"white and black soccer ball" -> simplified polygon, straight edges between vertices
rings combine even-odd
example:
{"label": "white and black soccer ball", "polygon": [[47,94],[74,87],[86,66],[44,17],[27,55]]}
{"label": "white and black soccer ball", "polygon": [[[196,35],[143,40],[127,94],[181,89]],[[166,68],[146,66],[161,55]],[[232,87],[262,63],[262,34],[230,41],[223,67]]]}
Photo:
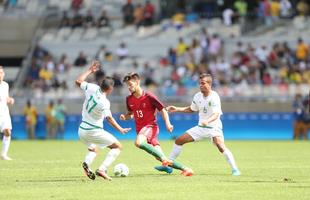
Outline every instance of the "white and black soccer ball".
{"label": "white and black soccer ball", "polygon": [[113,171],[115,176],[121,177],[125,177],[129,175],[129,168],[124,163],[120,163],[114,166],[114,170]]}

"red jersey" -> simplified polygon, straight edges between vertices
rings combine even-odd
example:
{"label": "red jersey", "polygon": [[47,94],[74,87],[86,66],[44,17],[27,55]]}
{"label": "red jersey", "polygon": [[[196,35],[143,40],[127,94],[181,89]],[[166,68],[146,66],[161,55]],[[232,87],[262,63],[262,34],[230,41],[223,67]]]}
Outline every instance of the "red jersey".
{"label": "red jersey", "polygon": [[137,98],[133,95],[131,95],[127,96],[126,101],[127,109],[134,114],[135,121],[136,125],[136,132],[139,133],[142,128],[148,125],[153,125],[157,126],[156,111],[156,109],[160,111],[164,108],[163,104],[157,97],[152,94],[148,92],[143,91],[143,95],[141,97]]}

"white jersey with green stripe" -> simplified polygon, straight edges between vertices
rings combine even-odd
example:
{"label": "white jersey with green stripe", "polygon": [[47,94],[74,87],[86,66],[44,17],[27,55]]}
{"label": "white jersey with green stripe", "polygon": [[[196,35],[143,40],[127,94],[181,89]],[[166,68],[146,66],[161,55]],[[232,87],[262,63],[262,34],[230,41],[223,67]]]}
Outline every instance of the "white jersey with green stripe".
{"label": "white jersey with green stripe", "polygon": [[[219,95],[214,91],[212,89],[209,95],[205,97],[201,92],[196,93],[190,106],[191,110],[200,112],[199,113],[199,124],[197,125],[201,125],[203,121],[206,121],[211,115],[215,113],[219,113],[220,116],[222,115],[221,103]],[[208,124],[208,126],[222,129],[222,123],[220,117],[215,120]]]}
{"label": "white jersey with green stripe", "polygon": [[106,93],[103,93],[98,85],[90,83],[83,81],[80,86],[83,91],[84,89],[85,95],[85,100],[83,104],[82,115],[82,122],[80,126],[81,129],[88,130],[93,130],[101,128],[102,130],[103,126],[103,120],[107,117],[112,115],[110,109],[110,102],[107,98],[105,94]]}

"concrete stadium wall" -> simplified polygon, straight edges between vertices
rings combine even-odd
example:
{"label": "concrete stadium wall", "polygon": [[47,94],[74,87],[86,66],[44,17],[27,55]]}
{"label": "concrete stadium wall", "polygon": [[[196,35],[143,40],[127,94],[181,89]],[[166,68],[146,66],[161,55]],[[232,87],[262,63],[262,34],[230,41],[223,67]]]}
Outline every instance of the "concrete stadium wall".
{"label": "concrete stadium wall", "polygon": [[35,31],[39,21],[39,17],[13,16],[1,16],[0,19],[0,57],[23,57],[25,56],[31,42],[32,37]]}

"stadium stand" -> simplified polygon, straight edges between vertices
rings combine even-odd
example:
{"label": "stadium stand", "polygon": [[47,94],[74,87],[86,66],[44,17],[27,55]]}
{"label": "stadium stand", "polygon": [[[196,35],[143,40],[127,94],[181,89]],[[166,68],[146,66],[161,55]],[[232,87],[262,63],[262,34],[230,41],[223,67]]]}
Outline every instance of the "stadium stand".
{"label": "stadium stand", "polygon": [[[289,139],[291,135],[291,102],[296,94],[308,95],[310,82],[310,62],[309,47],[310,21],[308,17],[307,4],[302,4],[298,1],[260,1],[256,4],[251,1],[213,1],[205,6],[191,0],[187,8],[161,7],[160,1],[153,0],[147,10],[151,13],[152,19],[145,20],[146,5],[144,0],[135,1],[130,5],[122,0],[17,0],[15,4],[8,1],[0,5],[0,43],[0,55],[7,57],[14,54],[24,58],[20,65],[6,65],[7,79],[13,87],[12,93],[17,102],[12,112],[18,133],[23,134],[24,119],[20,116],[27,99],[31,99],[33,104],[38,107],[40,125],[37,138],[45,138],[44,127],[44,109],[50,100],[63,99],[69,111],[66,138],[76,138],[74,127],[79,120],[79,116],[82,93],[73,83],[80,71],[85,70],[94,58],[101,62],[103,68],[89,80],[99,82],[104,75],[113,76],[116,82],[116,87],[111,97],[113,112],[124,111],[124,97],[129,93],[122,83],[122,78],[128,71],[136,71],[141,74],[143,86],[160,97],[164,102],[183,105],[191,101],[192,96],[197,90],[197,75],[202,72],[210,73],[215,77],[214,87],[223,100],[224,120],[230,130],[227,138],[268,139]],[[272,124],[287,124],[274,135],[269,135],[268,131],[260,129],[262,121],[268,122]],[[261,135],[257,132],[249,136],[243,124],[253,127],[266,135]],[[195,118],[187,117],[182,122],[193,123]],[[280,3],[280,10],[268,11],[268,7],[278,7]],[[177,123],[179,115],[172,119]],[[248,3],[246,10],[242,3]],[[9,45],[2,41],[10,41]],[[234,135],[236,131],[241,135]],[[26,137],[21,135],[20,139]],[[251,120],[256,122],[251,124]]]}
{"label": "stadium stand", "polygon": [[[268,99],[289,100],[298,92],[307,93],[309,82],[309,51],[304,61],[296,58],[297,40],[301,37],[307,47],[309,43],[310,24],[308,19],[296,7],[294,15],[287,15],[288,11],[281,10],[271,18],[267,15],[262,15],[265,5],[258,4],[258,19],[257,28],[252,30],[248,26],[246,18],[252,19],[253,13],[243,13],[242,9],[235,5],[231,4],[234,15],[230,15],[232,22],[225,25],[219,17],[204,18],[194,17],[190,14],[178,13],[169,19],[159,19],[151,26],[135,26],[135,24],[124,26],[122,12],[124,1],[101,0],[85,0],[82,5],[75,9],[71,1],[47,0],[36,0],[32,1],[20,0],[16,6],[16,10],[23,9],[30,13],[37,13],[54,9],[59,23],[47,27],[43,25],[39,28],[38,44],[44,49],[44,56],[38,58],[32,55],[25,66],[28,76],[18,78],[27,80],[27,88],[35,88],[46,96],[55,96],[55,92],[49,88],[63,88],[67,98],[78,98],[79,94],[74,87],[73,81],[77,73],[84,68],[73,66],[74,62],[81,51],[85,53],[87,62],[97,57],[102,63],[104,74],[109,75],[121,75],[131,70],[135,70],[147,76],[143,79],[151,90],[160,95],[170,98],[178,96],[191,96],[195,91],[195,81],[199,72],[209,72],[216,76],[215,86],[224,99],[246,98],[251,100]],[[128,56],[122,60],[117,59],[117,49],[121,43],[125,43],[128,51]],[[96,21],[104,10],[110,22],[106,27],[98,27]],[[38,76],[31,77],[37,79],[33,82],[29,81],[32,63],[36,63]],[[64,14],[64,10],[70,23],[61,25],[60,20]],[[184,50],[180,50],[178,44],[179,38],[184,38]],[[102,45],[106,48],[100,59],[96,56]],[[74,22],[77,13],[79,22]],[[121,94],[126,93],[121,87]],[[45,81],[40,75],[45,75]],[[61,58],[65,55],[65,60]],[[47,73],[47,78],[44,67]]]}

